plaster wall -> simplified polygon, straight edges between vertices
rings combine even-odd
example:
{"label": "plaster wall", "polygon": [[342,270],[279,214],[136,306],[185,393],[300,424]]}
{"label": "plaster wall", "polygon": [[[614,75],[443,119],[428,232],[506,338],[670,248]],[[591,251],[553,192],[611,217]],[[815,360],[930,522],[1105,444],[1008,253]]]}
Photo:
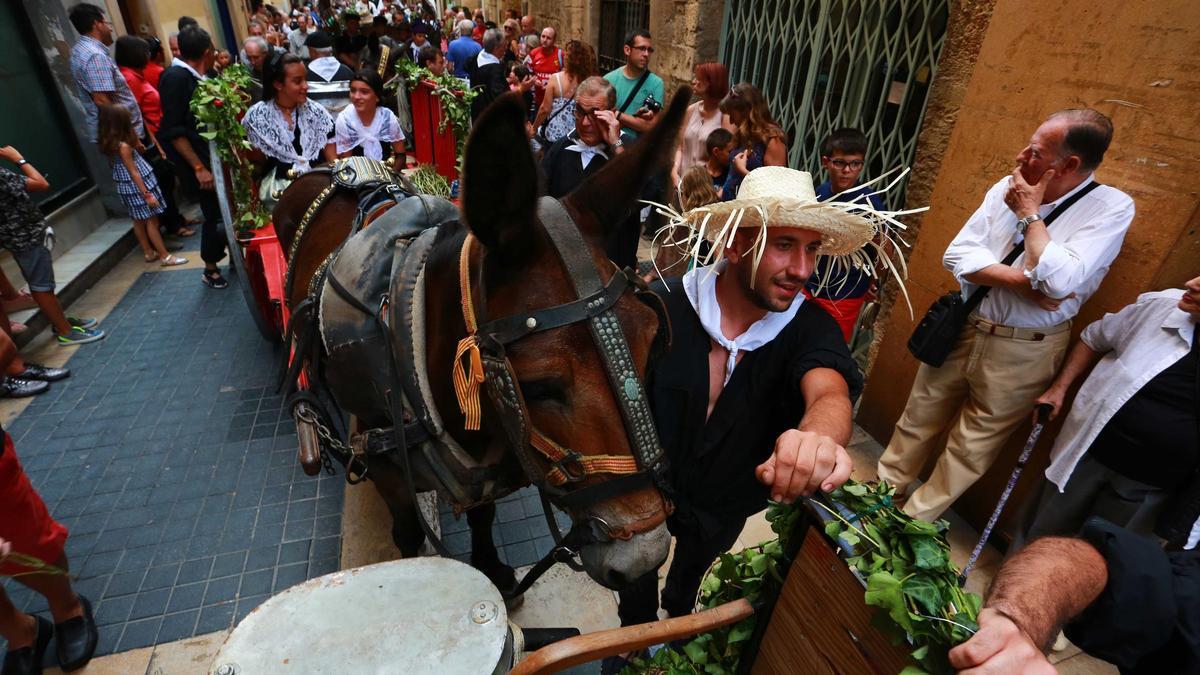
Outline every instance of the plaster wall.
{"label": "plaster wall", "polygon": [[[1013,169],[1015,157],[1041,120],[1058,108],[1093,107],[1112,117],[1116,137],[1096,178],[1133,196],[1138,211],[1120,254],[1100,288],[1075,319],[1074,334],[1107,311],[1119,309],[1145,291],[1177,286],[1200,271],[1200,206],[1195,179],[1200,142],[1195,112],[1200,106],[1200,4],[1186,0],[1102,4],[1080,0],[1049,4],[1028,0],[995,0],[961,103],[954,112],[955,92],[927,117],[918,166],[946,135],[940,166],[927,168],[937,176],[926,197],[931,208],[921,222],[909,262],[909,290],[918,319],[930,302],[956,285],[940,261],[946,246],[979,203],[988,187]],[[903,409],[918,365],[904,346],[915,322],[901,305],[882,322],[883,332],[857,421],[885,445]],[[987,517],[1013,466],[1025,429],[1020,429],[991,472],[958,502],[957,509],[978,525]],[[1036,483],[1059,425],[1053,425],[1043,436],[1041,446],[1002,523],[1011,523],[1015,507]],[[968,2],[955,5],[956,14],[979,9]],[[918,190],[910,192],[910,203],[925,196]],[[979,30],[982,24],[967,22],[965,28]]]}

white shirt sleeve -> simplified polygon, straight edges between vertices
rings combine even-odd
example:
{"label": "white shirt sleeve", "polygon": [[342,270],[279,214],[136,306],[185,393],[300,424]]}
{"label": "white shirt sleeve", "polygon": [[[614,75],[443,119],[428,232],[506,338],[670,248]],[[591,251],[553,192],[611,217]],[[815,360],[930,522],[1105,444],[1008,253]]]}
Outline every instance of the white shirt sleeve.
{"label": "white shirt sleeve", "polygon": [[1135,210],[1133,200],[1127,199],[1115,208],[1108,208],[1089,220],[1088,224],[1072,233],[1062,241],[1051,240],[1039,258],[1038,265],[1025,273],[1035,288],[1051,298],[1064,298],[1074,292],[1098,269],[1105,269],[1112,263],[1119,251]]}
{"label": "white shirt sleeve", "polygon": [[998,191],[999,183],[987,192],[982,203],[951,242],[943,257],[943,264],[961,284],[970,284],[964,277],[991,265],[1002,262],[992,251],[988,244],[992,228],[991,214],[996,212],[995,200],[1003,198]]}
{"label": "white shirt sleeve", "polygon": [[1099,353],[1105,353],[1117,348],[1125,334],[1138,328],[1151,302],[1160,296],[1157,292],[1141,294],[1134,303],[1127,305],[1115,313],[1107,313],[1100,319],[1089,324],[1082,332],[1080,338],[1089,348]]}

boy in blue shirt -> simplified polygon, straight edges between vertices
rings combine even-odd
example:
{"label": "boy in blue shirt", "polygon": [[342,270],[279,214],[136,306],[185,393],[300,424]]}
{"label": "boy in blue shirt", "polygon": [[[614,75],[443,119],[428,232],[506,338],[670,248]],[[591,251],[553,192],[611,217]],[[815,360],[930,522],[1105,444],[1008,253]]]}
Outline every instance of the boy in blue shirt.
{"label": "boy in blue shirt", "polygon": [[[855,189],[864,166],[867,149],[867,138],[859,129],[843,128],[833,131],[821,144],[821,163],[829,179],[815,189],[817,199],[845,202],[866,199],[878,210],[884,210],[883,200],[877,195],[862,196],[872,191],[870,187]],[[816,268],[806,287],[806,293],[835,319],[841,328],[845,339],[849,342],[860,310],[875,286],[874,279],[863,270],[852,268],[844,270],[832,268],[831,259],[818,257]],[[869,246],[863,250],[874,260],[873,248]]]}

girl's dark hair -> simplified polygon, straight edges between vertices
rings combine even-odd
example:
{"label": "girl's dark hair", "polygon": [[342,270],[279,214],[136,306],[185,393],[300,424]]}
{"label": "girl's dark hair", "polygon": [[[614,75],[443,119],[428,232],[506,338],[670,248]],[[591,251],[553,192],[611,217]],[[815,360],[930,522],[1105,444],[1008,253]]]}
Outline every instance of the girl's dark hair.
{"label": "girl's dark hair", "polygon": [[132,146],[136,145],[137,141],[136,133],[132,124],[132,118],[128,110],[122,106],[109,104],[98,104],[98,146],[102,153],[113,158],[118,154],[120,144],[124,142]]}
{"label": "girl's dark hair", "polygon": [[531,74],[529,68],[522,64],[515,62],[510,62],[507,74],[512,74],[516,77],[518,81],[523,80]]}
{"label": "girl's dark hair", "polygon": [[280,84],[284,82],[287,66],[294,64],[304,65],[300,58],[290,53],[281,53],[269,48],[269,52],[263,66],[263,101],[273,101],[277,94],[276,83]]}
{"label": "girl's dark hair", "polygon": [[118,66],[139,70],[147,65],[149,56],[149,45],[144,39],[133,35],[125,35],[117,38],[114,49],[114,60]]}
{"label": "girl's dark hair", "polygon": [[349,82],[352,83],[357,81],[362,82],[368,85],[376,95],[380,102],[382,102],[384,95],[382,78],[376,71],[369,69],[363,69],[356,72]]}

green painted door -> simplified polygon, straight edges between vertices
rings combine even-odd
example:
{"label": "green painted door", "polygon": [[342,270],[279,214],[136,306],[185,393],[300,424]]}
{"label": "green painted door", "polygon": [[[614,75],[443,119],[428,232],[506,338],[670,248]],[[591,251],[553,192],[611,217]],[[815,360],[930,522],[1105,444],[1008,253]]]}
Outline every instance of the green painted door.
{"label": "green painted door", "polygon": [[[13,145],[50,180],[51,190],[33,195],[44,210],[52,210],[92,185],[73,130],[40,49],[33,38],[33,31],[19,3],[5,2],[0,5],[0,89],[0,146]],[[15,168],[5,163],[10,170]]]}

